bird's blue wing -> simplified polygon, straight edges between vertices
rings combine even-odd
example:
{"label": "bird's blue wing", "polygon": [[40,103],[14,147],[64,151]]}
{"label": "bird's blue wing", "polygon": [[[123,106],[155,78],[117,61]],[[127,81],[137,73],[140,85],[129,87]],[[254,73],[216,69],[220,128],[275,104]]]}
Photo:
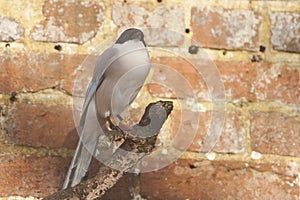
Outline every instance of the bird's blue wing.
{"label": "bird's blue wing", "polygon": [[104,74],[106,70],[110,65],[113,61],[114,55],[116,55],[118,51],[119,50],[113,47],[110,47],[110,48],[103,52],[103,53],[99,58],[96,63],[93,75],[93,77],[88,87],[86,94],[84,103],[82,109],[82,113],[79,125],[79,128],[82,128],[84,126],[87,110],[88,107],[97,89],[100,85],[104,78]]}
{"label": "bird's blue wing", "polygon": [[90,165],[91,160],[95,149],[97,144],[97,138],[99,137],[99,133],[95,130],[90,130],[97,128],[97,122],[93,97],[95,94],[97,89],[100,85],[104,78],[104,74],[106,70],[112,62],[114,55],[118,50],[112,47],[104,51],[97,61],[95,66],[94,71],[93,77],[88,87],[86,94],[81,117],[79,125],[77,130],[78,130],[80,136],[80,140],[77,146],[73,159],[71,163],[64,183],[62,189],[78,184],[82,179],[85,175]]}
{"label": "bird's blue wing", "polygon": [[129,42],[124,42],[129,44],[125,45],[121,44],[115,44],[111,47],[104,51],[102,55],[101,55],[96,63],[93,76],[86,93],[85,101],[83,105],[82,113],[80,121],[79,128],[82,128],[84,125],[87,109],[96,91],[100,85],[104,78],[104,76],[105,72],[110,65],[116,60],[122,56],[126,55],[127,53],[131,53],[132,51],[136,51],[141,49],[145,49],[145,47],[142,42],[137,42],[127,41]]}
{"label": "bird's blue wing", "polygon": [[63,187],[64,188],[78,184],[82,179],[85,175],[90,165],[91,160],[96,148],[101,130],[98,130],[95,103],[93,98],[98,88],[101,84],[105,77],[105,73],[108,67],[116,60],[122,56],[134,51],[145,48],[141,42],[135,42],[129,41],[129,43],[119,44],[115,44],[104,52],[99,58],[95,66],[93,77],[88,87],[86,94],[85,101],[83,105],[82,113],[78,129],[80,136],[80,140],[76,149],[75,154],[69,168]]}

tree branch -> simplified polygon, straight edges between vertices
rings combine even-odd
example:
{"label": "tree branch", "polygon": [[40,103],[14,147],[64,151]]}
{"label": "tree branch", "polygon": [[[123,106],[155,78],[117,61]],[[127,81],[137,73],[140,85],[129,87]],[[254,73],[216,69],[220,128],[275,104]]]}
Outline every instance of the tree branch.
{"label": "tree branch", "polygon": [[[100,199],[110,188],[114,186],[120,178],[124,176],[124,174],[138,163],[145,155],[150,154],[153,150],[159,131],[163,125],[173,108],[173,103],[170,101],[159,101],[154,103],[150,103],[146,108],[144,114],[140,120],[139,124],[135,125],[131,131],[127,133],[118,128],[114,130],[116,135],[122,135],[124,141],[118,149],[113,153],[112,157],[105,166],[101,167],[98,174],[94,177],[83,182],[75,186],[57,192],[43,199],[45,200],[70,199]],[[130,152],[134,153],[129,156],[124,157],[124,151]],[[107,166],[115,166],[112,168]],[[122,169],[120,171],[115,169]]]}

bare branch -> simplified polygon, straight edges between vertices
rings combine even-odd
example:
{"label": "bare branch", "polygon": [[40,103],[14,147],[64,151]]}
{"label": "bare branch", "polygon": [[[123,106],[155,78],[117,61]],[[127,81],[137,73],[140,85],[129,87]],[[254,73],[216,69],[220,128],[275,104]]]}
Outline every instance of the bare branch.
{"label": "bare branch", "polygon": [[[143,116],[138,124],[134,126],[130,133],[124,132],[120,129],[115,129],[116,133],[115,134],[123,135],[125,140],[116,152],[115,151],[107,165],[100,168],[98,175],[73,187],[59,191],[43,199],[45,200],[78,199],[100,199],[109,189],[115,185],[120,178],[124,176],[124,174],[138,163],[138,161],[146,155],[151,153],[154,147],[159,131],[163,125],[173,108],[173,103],[169,101],[159,101],[154,103],[150,103],[147,107]],[[120,150],[136,153],[129,156],[124,157]],[[118,166],[113,168],[107,166]],[[123,169],[120,171],[115,169]]]}

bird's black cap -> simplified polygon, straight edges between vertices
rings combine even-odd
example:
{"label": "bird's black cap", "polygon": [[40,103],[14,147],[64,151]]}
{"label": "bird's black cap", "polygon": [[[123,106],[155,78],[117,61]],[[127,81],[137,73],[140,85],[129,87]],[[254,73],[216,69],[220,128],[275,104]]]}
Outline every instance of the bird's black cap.
{"label": "bird's black cap", "polygon": [[129,40],[133,40],[136,39],[143,42],[144,45],[146,46],[144,39],[144,35],[142,31],[138,29],[134,28],[130,28],[130,29],[125,30],[119,37],[116,42],[116,44],[122,44],[127,41]]}

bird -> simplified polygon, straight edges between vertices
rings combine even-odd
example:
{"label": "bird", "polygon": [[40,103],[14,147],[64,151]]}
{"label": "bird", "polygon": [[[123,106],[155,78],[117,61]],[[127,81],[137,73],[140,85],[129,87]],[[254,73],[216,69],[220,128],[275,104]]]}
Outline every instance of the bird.
{"label": "bird", "polygon": [[130,28],[121,33],[114,44],[103,52],[99,57],[95,65],[92,80],[91,80],[86,93],[79,124],[77,128],[80,136],[79,141],[64,182],[62,188],[63,189],[74,186],[81,182],[85,177],[91,163],[92,158],[95,154],[99,140],[100,131],[104,131],[98,127],[104,124],[115,125],[111,119],[115,117],[122,120],[121,114],[126,110],[136,97],[144,83],[150,71],[151,64],[148,50],[144,38],[144,34],[140,29],[134,28]]}

